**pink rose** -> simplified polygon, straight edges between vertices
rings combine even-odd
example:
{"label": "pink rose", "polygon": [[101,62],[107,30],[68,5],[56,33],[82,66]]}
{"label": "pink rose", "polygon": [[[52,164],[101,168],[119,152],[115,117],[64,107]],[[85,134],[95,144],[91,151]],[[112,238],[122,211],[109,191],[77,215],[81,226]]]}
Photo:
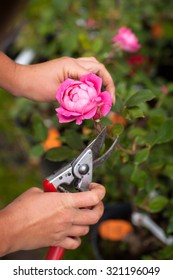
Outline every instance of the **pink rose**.
{"label": "pink rose", "polygon": [[104,116],[110,111],[112,104],[112,99],[110,93],[106,91],[101,92],[102,79],[93,73],[89,73],[89,74],[82,76],[78,82],[78,80],[68,79],[63,82],[59,88],[56,97],[60,105],[60,107],[56,109],[57,114],[60,123],[70,122],[75,120],[77,124],[81,124],[84,119],[98,119],[102,116]]}
{"label": "pink rose", "polygon": [[130,52],[136,52],[141,46],[138,42],[138,38],[134,35],[130,28],[125,27],[121,27],[119,30],[117,35],[113,37],[113,42],[115,42],[119,47],[125,51]]}

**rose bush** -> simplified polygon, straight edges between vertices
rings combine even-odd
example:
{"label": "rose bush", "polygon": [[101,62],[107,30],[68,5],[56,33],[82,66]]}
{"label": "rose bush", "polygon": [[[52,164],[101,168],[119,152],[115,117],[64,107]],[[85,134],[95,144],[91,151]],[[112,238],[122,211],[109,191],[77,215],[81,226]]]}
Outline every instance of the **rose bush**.
{"label": "rose bush", "polygon": [[138,42],[138,38],[135,35],[131,30],[131,29],[126,27],[122,27],[118,30],[118,34],[113,37],[113,42],[117,44],[122,50],[129,52],[135,52],[139,50],[141,46]]}
{"label": "rose bush", "polygon": [[112,104],[112,99],[110,94],[106,91],[101,92],[102,79],[96,75],[91,73],[81,77],[80,82],[72,79],[68,79],[62,83],[57,92],[56,97],[60,105],[60,107],[56,109],[57,114],[60,123],[64,123],[69,122],[76,120],[76,124],[80,125],[84,119],[89,119],[93,118],[94,120],[99,119],[103,116],[107,115],[111,108]]}

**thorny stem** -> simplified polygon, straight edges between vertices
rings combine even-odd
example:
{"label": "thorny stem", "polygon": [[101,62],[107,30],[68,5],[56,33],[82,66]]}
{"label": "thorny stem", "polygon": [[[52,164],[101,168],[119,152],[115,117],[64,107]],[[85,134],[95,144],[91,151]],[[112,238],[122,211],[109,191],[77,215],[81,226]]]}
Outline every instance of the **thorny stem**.
{"label": "thorny stem", "polygon": [[[130,155],[134,155],[138,152],[137,151],[135,147],[136,146],[135,144],[132,150],[123,148],[121,145],[118,144],[117,143],[115,148],[126,153]],[[109,135],[109,137],[113,140],[115,139]]]}
{"label": "thorny stem", "polygon": [[100,133],[103,128],[102,123],[99,121],[95,121],[94,119],[94,126],[98,133],[99,132]]}
{"label": "thorny stem", "polygon": [[130,155],[135,155],[137,152],[137,150],[132,150],[126,149],[121,146],[118,144],[116,146],[117,149],[126,153]]}

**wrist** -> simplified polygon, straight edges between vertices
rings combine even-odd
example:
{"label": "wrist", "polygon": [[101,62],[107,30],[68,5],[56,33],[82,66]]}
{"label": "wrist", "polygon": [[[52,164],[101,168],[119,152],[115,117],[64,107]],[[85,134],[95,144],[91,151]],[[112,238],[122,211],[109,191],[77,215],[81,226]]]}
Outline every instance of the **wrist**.
{"label": "wrist", "polygon": [[11,250],[11,229],[12,231],[11,226],[9,222],[9,216],[6,210],[4,209],[0,211],[0,257],[5,255],[9,253]]}

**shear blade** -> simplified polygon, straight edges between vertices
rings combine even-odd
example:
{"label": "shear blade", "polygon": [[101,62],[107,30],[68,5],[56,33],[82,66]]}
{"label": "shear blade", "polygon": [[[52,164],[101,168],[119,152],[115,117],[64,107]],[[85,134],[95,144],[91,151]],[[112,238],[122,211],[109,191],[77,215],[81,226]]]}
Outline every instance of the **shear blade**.
{"label": "shear blade", "polygon": [[104,127],[98,135],[87,147],[87,150],[89,147],[92,151],[93,155],[93,160],[95,160],[99,154],[102,146],[103,146],[104,141],[105,141],[106,134],[107,130],[106,132],[106,127]]}
{"label": "shear blade", "polygon": [[109,149],[100,157],[94,160],[93,165],[93,167],[94,169],[104,163],[110,156],[114,150],[118,140],[118,137],[116,137]]}

